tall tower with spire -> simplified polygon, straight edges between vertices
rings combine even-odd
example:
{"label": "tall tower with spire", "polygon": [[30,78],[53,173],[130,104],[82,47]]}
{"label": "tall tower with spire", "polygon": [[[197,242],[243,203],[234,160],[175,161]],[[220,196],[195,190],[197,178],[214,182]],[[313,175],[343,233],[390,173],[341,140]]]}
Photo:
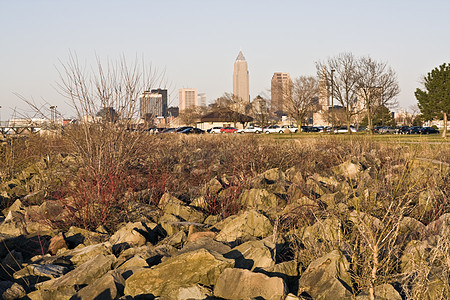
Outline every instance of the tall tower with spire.
{"label": "tall tower with spire", "polygon": [[250,103],[249,86],[249,77],[248,66],[244,56],[243,55],[241,50],[238,55],[234,64],[233,81],[233,95],[245,103]]}

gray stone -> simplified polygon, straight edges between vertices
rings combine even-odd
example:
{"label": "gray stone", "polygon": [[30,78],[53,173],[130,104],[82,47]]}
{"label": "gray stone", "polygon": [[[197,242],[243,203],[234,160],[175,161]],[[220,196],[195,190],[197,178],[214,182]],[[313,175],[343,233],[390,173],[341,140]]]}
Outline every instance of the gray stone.
{"label": "gray stone", "polygon": [[64,252],[64,256],[68,257],[73,264],[77,266],[82,264],[90,260],[98,255],[108,255],[112,254],[111,244],[107,243],[102,243],[100,244],[96,244],[84,247],[77,248],[67,252]]}
{"label": "gray stone", "polygon": [[160,300],[170,300],[174,299],[181,300],[204,299],[208,299],[212,296],[212,292],[208,289],[200,285],[196,284],[191,286],[185,287],[181,287],[169,293],[168,296],[164,296],[160,297]]}
{"label": "gray stone", "polygon": [[31,264],[18,271],[13,274],[14,279],[19,279],[24,277],[31,276],[47,277],[51,279],[57,278],[62,276],[68,272],[69,270],[67,267],[53,264],[42,265],[38,264]]}
{"label": "gray stone", "polygon": [[195,222],[200,223],[204,221],[206,217],[205,214],[191,206],[186,205],[185,203],[178,199],[166,193],[161,198],[158,206],[163,212],[167,214],[171,214],[177,216],[185,221],[191,222]]}
{"label": "gray stone", "polygon": [[207,250],[216,252],[223,255],[223,254],[228,253],[231,249],[229,246],[221,242],[215,240],[209,237],[203,237],[205,238],[198,239],[194,241],[190,241],[186,243],[182,249],[177,253],[180,254],[193,251],[200,249],[205,249]]}
{"label": "gray stone", "polygon": [[126,243],[133,247],[138,247],[144,245],[147,241],[147,237],[150,235],[149,230],[154,229],[157,224],[151,224],[148,228],[146,223],[145,225],[141,222],[136,222],[134,223],[128,223],[120,228],[120,229],[113,234],[109,240],[112,245],[116,245]]}
{"label": "gray stone", "polygon": [[272,208],[283,207],[286,205],[286,202],[282,199],[274,194],[269,192],[265,189],[252,189],[248,190],[244,190],[241,194],[239,198],[239,203],[245,207],[254,208],[264,210]]}
{"label": "gray stone", "polygon": [[219,277],[214,287],[214,296],[229,299],[251,299],[258,298],[274,300],[283,299],[287,293],[287,287],[281,278],[273,277],[269,277],[261,273],[254,273],[248,270],[240,269],[226,269]]}

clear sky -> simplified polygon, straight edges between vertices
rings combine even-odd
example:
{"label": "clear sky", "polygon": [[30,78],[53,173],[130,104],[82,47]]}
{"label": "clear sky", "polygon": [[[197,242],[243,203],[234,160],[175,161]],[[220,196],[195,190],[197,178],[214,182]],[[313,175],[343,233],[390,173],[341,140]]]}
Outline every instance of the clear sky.
{"label": "clear sky", "polygon": [[325,60],[342,52],[352,52],[355,56],[368,55],[377,60],[385,61],[396,70],[401,90],[398,98],[400,106],[405,108],[416,103],[414,92],[427,72],[445,62],[450,62],[450,0],[369,0],[316,1],[214,0],[146,0],[0,0],[0,117],[4,120],[12,115],[14,108],[23,112],[26,105],[13,93],[18,93],[38,104],[45,102],[56,106],[66,116],[74,115],[54,88],[58,78],[57,66],[68,59],[69,51],[75,52],[80,60],[92,63],[97,55],[103,58],[116,59],[121,55],[127,57],[144,56],[146,61],[165,73],[172,90],[170,103],[178,106],[177,89],[185,87],[195,88],[207,94],[208,103],[232,89],[233,64],[241,49],[249,65],[251,99],[262,93],[269,95],[270,81],[274,72],[289,72],[292,78],[302,75],[316,75],[315,62]]}

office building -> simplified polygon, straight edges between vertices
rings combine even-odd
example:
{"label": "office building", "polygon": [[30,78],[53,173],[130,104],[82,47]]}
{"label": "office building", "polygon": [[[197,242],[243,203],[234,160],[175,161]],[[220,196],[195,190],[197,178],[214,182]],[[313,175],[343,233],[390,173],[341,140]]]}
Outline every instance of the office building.
{"label": "office building", "polygon": [[185,109],[198,106],[198,94],[197,89],[185,88],[179,90],[179,111],[185,110]]}
{"label": "office building", "polygon": [[249,84],[249,77],[248,66],[244,56],[243,55],[241,50],[238,55],[234,64],[233,81],[233,95],[245,103],[250,103]]}
{"label": "office building", "polygon": [[292,81],[290,77],[289,73],[284,73],[278,72],[273,75],[271,82],[271,111],[275,113],[280,116],[286,113],[289,99],[292,97]]}
{"label": "office building", "polygon": [[150,119],[158,117],[164,117],[163,110],[163,95],[158,93],[154,93],[146,91],[141,95],[139,97],[140,117],[143,119]]}

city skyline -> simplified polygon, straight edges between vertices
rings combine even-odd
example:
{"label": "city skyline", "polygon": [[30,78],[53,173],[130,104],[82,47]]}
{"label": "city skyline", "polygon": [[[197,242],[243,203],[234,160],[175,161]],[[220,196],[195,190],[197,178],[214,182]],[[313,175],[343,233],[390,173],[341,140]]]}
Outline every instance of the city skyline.
{"label": "city skyline", "polygon": [[[364,1],[322,1],[318,3],[303,1],[229,1],[225,2],[191,1],[187,3],[180,1],[77,1],[75,6],[69,1],[44,0],[38,1],[0,1],[0,25],[4,46],[0,50],[0,102],[2,119],[10,118],[16,106],[19,113],[30,113],[29,109],[16,93],[36,103],[37,107],[52,105],[67,117],[71,117],[71,110],[66,101],[55,89],[59,80],[58,69],[67,59],[71,50],[88,69],[96,64],[96,58],[114,61],[122,56],[130,60],[144,58],[162,78],[150,88],[167,88],[169,92],[169,106],[177,106],[177,91],[184,87],[194,87],[207,94],[207,105],[224,94],[232,92],[233,63],[239,50],[245,53],[250,75],[249,86],[250,100],[259,95],[270,96],[270,81],[274,71],[290,73],[292,79],[302,75],[317,75],[315,63],[345,52],[351,52],[357,56],[368,55],[377,60],[386,61],[397,73],[401,91],[398,97],[399,107],[407,108],[417,102],[414,96],[415,89],[421,86],[421,79],[434,68],[449,60],[450,42],[447,37],[450,21],[446,14],[450,7],[447,1],[379,1],[375,3]],[[164,12],[159,14],[151,14],[151,23],[148,11]]]}

